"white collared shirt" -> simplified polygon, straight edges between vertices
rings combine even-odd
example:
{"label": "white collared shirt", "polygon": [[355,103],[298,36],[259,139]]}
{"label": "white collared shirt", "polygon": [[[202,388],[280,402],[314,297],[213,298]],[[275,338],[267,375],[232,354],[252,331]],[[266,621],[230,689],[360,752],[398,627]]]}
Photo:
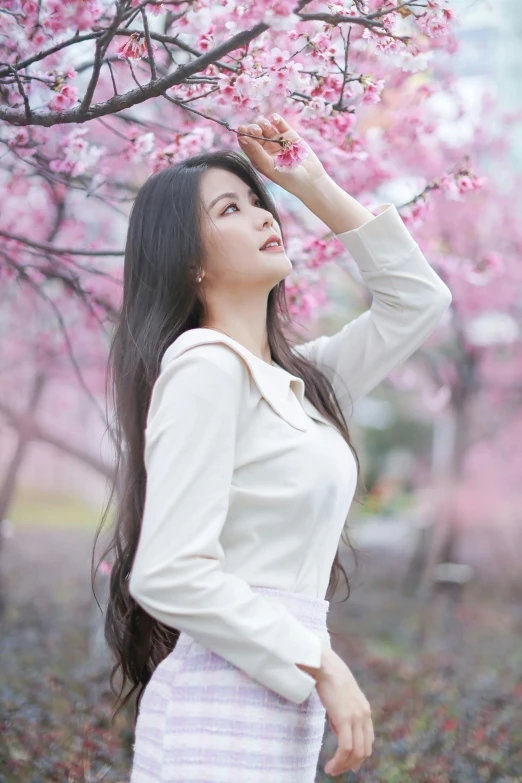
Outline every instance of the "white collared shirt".
{"label": "white collared shirt", "polygon": [[[315,687],[315,679],[294,664],[321,666],[321,640],[300,622],[284,607],[251,590],[249,585],[260,585],[325,598],[332,564],[356,487],[356,464],[351,449],[335,427],[306,399],[303,380],[273,363],[268,364],[226,334],[206,327],[184,331],[165,351],[151,398],[145,433],[146,498],[140,537],[129,581],[130,595],[154,618],[189,635],[247,673],[250,677],[296,704],[302,703]],[[327,372],[347,421],[352,415],[352,406],[420,347],[437,325],[451,301],[451,291],[430,266],[393,205],[384,203],[370,220],[358,228],[336,235],[354,259],[373,296],[371,307],[332,336],[322,336],[292,348]]]}

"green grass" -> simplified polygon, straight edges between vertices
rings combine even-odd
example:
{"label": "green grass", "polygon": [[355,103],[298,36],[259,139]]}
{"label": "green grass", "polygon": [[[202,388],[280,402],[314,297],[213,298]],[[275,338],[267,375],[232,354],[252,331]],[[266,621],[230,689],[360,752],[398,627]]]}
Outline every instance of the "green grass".
{"label": "green grass", "polygon": [[[65,528],[72,529],[95,530],[100,521],[103,510],[103,503],[99,507],[88,503],[82,498],[77,495],[24,488],[20,488],[16,492],[12,503],[6,515],[15,527],[32,526],[36,525],[46,528],[61,529]],[[106,524],[111,524],[109,519]]]}

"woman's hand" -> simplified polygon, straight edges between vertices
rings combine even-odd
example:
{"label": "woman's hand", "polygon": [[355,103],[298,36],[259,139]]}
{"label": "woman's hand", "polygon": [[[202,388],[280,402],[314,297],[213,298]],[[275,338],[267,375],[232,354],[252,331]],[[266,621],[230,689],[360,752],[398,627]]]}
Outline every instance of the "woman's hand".
{"label": "woman's hand", "polygon": [[370,705],[360,688],[347,665],[331,648],[324,645],[320,670],[316,670],[316,690],[326,711],[332,731],[337,738],[338,746],[333,759],[329,760],[324,768],[327,774],[337,776],[350,770],[358,771],[366,758],[371,755],[374,736]]}
{"label": "woman's hand", "polygon": [[[320,161],[306,141],[279,115],[273,114],[271,118],[271,122],[265,119],[258,124],[238,125],[238,142],[241,148],[245,152],[253,166],[262,174],[274,182],[295,195],[305,192],[311,186],[315,186],[317,182],[326,172]],[[290,166],[293,158],[302,161],[292,168],[286,167],[284,159],[279,165],[278,153],[284,152],[286,146],[287,152],[285,157],[290,158]],[[297,146],[292,150],[288,142],[298,142]],[[284,140],[287,144],[281,144],[278,139]],[[278,170],[278,165],[284,166],[283,170]]]}

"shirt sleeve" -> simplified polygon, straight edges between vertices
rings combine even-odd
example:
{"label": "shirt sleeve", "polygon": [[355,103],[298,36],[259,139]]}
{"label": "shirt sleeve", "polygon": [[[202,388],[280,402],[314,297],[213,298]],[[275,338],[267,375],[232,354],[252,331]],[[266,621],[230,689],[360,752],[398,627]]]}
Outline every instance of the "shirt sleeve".
{"label": "shirt sleeve", "polygon": [[433,331],[452,301],[451,291],[429,264],[393,204],[384,204],[377,208],[377,214],[357,228],[336,235],[350,253],[373,296],[370,308],[348,323],[332,336],[322,336],[295,346],[293,350],[317,364],[330,379],[345,417],[350,417],[353,411],[348,412],[348,405],[357,401],[380,383],[392,369],[401,364],[415,352]]}
{"label": "shirt sleeve", "polygon": [[[168,363],[161,372],[153,388],[145,433],[146,496],[139,540],[129,579],[129,593],[146,612],[164,624],[184,632],[248,674],[254,680],[297,704],[303,703],[317,683],[312,676],[299,668],[295,663],[320,668],[322,643],[320,637],[297,620],[285,606],[254,592],[246,581],[222,569],[223,550],[220,537],[227,515],[235,458],[235,447],[243,388],[247,381],[246,369],[238,355],[224,345],[205,345],[190,349]],[[277,546],[277,542],[266,542],[266,546]]]}

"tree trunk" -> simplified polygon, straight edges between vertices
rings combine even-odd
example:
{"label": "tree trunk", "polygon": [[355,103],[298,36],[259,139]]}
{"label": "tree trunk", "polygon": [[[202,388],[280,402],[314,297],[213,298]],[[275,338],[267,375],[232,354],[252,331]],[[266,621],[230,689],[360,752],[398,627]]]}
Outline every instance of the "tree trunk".
{"label": "tree trunk", "polygon": [[[34,382],[26,412],[19,417],[19,425],[17,429],[17,444],[0,488],[0,558],[2,554],[3,542],[2,528],[3,522],[6,518],[16,487],[17,476],[32,438],[32,419],[33,411],[38,408],[48,377],[43,373],[37,373],[34,378]],[[0,618],[4,615],[6,603],[6,589],[3,582],[2,569],[0,569]]]}

